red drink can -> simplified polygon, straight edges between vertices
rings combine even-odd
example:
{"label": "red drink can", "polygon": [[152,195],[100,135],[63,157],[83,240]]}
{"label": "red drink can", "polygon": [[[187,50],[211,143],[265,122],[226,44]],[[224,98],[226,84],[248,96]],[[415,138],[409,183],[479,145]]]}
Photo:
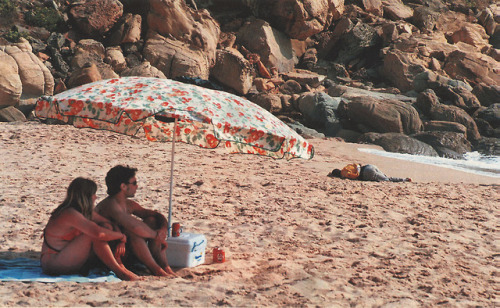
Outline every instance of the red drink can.
{"label": "red drink can", "polygon": [[180,223],[173,223],[172,228],[172,237],[176,237],[180,236],[181,228]]}
{"label": "red drink can", "polygon": [[221,263],[225,262],[225,254],[224,250],[218,247],[215,247],[213,250],[213,262],[216,263]]}

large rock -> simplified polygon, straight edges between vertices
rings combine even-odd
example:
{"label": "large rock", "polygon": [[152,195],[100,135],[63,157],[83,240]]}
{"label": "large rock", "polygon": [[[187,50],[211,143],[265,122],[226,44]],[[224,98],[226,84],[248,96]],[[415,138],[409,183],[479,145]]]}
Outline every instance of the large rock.
{"label": "large rock", "polygon": [[125,43],[134,43],[138,42],[141,38],[141,34],[142,26],[141,28],[142,19],[141,15],[135,15],[128,13],[122,17],[113,30],[108,40],[108,44],[112,46],[119,45]]}
{"label": "large rock", "polygon": [[500,103],[495,103],[497,104],[493,104],[486,108],[477,112],[477,117],[482,119],[488,122],[494,129],[499,128],[500,128]]}
{"label": "large rock", "polygon": [[376,52],[375,50],[381,42],[381,39],[376,30],[368,24],[359,21],[351,30],[341,36],[338,44],[339,48],[334,48],[333,52],[337,54],[335,62],[343,64],[347,64],[352,60],[359,57],[369,57],[370,53]]}
{"label": "large rock", "polygon": [[415,8],[413,14],[412,20],[414,25],[415,25],[421,30],[429,32],[434,30],[436,22],[439,17],[439,13],[432,9],[428,7],[424,6],[420,6]]}
{"label": "large rock", "polygon": [[220,33],[220,28],[218,22],[212,18],[207,10],[194,10],[187,6],[185,0],[149,0],[150,8],[147,19],[149,30],[157,33],[164,37],[168,37],[186,44],[191,48],[201,50],[206,56],[211,66],[215,63],[217,45]]}
{"label": "large rock", "polygon": [[167,78],[173,78],[181,76],[198,77],[204,79],[209,79],[210,62],[206,54],[202,50],[189,48],[190,46],[180,41],[164,37],[154,32],[150,32],[149,37],[146,41],[143,52],[145,59],[149,61],[154,66],[160,70]]}
{"label": "large rock", "polygon": [[413,10],[409,7],[404,4],[401,0],[384,0],[382,1],[383,5],[384,15],[387,15],[390,19],[395,20],[403,20],[411,18],[413,15]]}
{"label": "large rock", "polygon": [[297,103],[300,110],[306,120],[308,125],[314,128],[321,130],[327,136],[336,136],[341,129],[341,126],[336,115],[336,111],[340,103],[340,99],[331,97],[325,93],[321,92],[307,92],[300,96]]}
{"label": "large rock", "polygon": [[452,33],[450,37],[453,43],[463,42],[478,48],[479,49],[489,45],[488,40],[489,36],[483,27],[477,24],[466,23],[459,29]]}
{"label": "large rock", "polygon": [[24,114],[18,109],[12,106],[0,106],[0,122],[14,122],[19,121],[23,122],[27,120]]}
{"label": "large rock", "polygon": [[381,146],[386,151],[390,152],[403,153],[415,155],[439,156],[432,146],[425,143],[409,136],[403,134],[397,133],[387,133],[383,134],[375,133],[364,133],[358,140],[358,142],[369,143],[375,144]]}
{"label": "large rock", "polygon": [[339,116],[342,118],[347,118],[354,122],[362,125],[373,132],[384,133],[390,133],[388,132],[411,134],[421,131],[423,126],[418,113],[410,104],[395,100],[381,100],[367,96],[365,97],[355,97],[349,103],[342,102],[339,107]]}
{"label": "large rock", "polygon": [[431,108],[429,114],[431,119],[434,120],[442,121],[457,122],[467,127],[467,139],[473,142],[481,138],[476,124],[472,117],[469,114],[459,107],[440,104]]}
{"label": "large rock", "polygon": [[54,79],[47,67],[42,63],[40,59],[31,52],[31,47],[28,41],[22,39],[19,44],[4,46],[0,46],[0,106],[13,106],[18,104],[20,99],[27,99],[37,97],[44,95],[53,95]]}
{"label": "large rock", "polygon": [[362,0],[363,8],[364,6],[365,11],[373,14],[378,16],[382,16],[383,14],[383,10],[382,1],[380,0]]}
{"label": "large rock", "polygon": [[94,38],[101,37],[111,29],[123,14],[123,4],[118,0],[86,0],[73,3],[68,14],[74,25],[85,37]]}
{"label": "large rock", "polygon": [[474,146],[474,150],[479,152],[485,155],[489,155],[500,156],[500,138],[483,138],[477,142]]}
{"label": "large rock", "polygon": [[68,81],[68,87],[70,88],[94,81],[119,77],[110,64],[104,62],[106,51],[102,43],[92,39],[80,40],[79,44],[75,48],[75,53],[71,63],[72,71]]}
{"label": "large rock", "polygon": [[438,121],[427,121],[425,122],[424,123],[424,131],[442,131],[453,132],[462,134],[466,137],[467,128],[462,124],[456,122]]}
{"label": "large rock", "polygon": [[292,71],[297,60],[294,56],[291,41],[288,37],[281,32],[271,27],[269,23],[263,20],[254,20],[244,24],[237,34],[237,43],[242,45],[251,52],[259,55],[262,62],[267,68],[275,67],[279,73],[284,73]]}
{"label": "large rock", "polygon": [[331,25],[332,21],[341,17],[344,11],[344,0],[243,0],[244,3],[251,8],[255,16],[268,22],[274,27],[285,33],[291,38],[299,39],[303,40],[316,34],[326,29]]}
{"label": "large rock", "polygon": [[0,107],[5,106],[13,106],[19,103],[22,91],[22,83],[19,75],[18,66],[15,60],[11,56],[4,52],[5,46],[0,46]]}
{"label": "large rock", "polygon": [[499,102],[500,102],[500,86],[491,85],[487,85],[482,83],[478,83],[474,88],[472,92],[479,100],[482,106],[488,107],[492,104]]}
{"label": "large rock", "polygon": [[469,52],[458,50],[451,53],[448,57],[445,65],[443,68],[449,76],[455,79],[464,79],[473,82],[474,84],[481,83],[492,85],[500,86],[500,64],[490,57],[478,52]]}
{"label": "large rock", "polygon": [[416,99],[412,97],[399,94],[395,94],[389,93],[372,91],[364,89],[356,88],[347,86],[339,85],[333,85],[328,88],[327,92],[329,96],[336,97],[340,97],[345,99],[350,100],[356,97],[365,97],[367,96],[383,100],[387,99],[390,100],[400,100],[398,101],[413,103]]}
{"label": "large rock", "polygon": [[282,110],[282,106],[281,99],[278,95],[267,93],[259,93],[259,94],[251,96],[250,99],[252,102],[272,113],[278,113]]}
{"label": "large rock", "polygon": [[121,76],[138,76],[147,77],[166,78],[166,76],[159,70],[153,66],[147,61],[145,61],[140,64],[136,66],[129,68],[124,69],[121,73]]}
{"label": "large rock", "polygon": [[[434,131],[432,132],[421,132],[417,134],[412,135],[412,137],[432,146],[441,157],[457,158],[461,158],[461,155],[471,151],[471,144],[465,137],[463,133],[439,131]],[[448,151],[451,150],[452,152]]]}
{"label": "large rock", "polygon": [[223,50],[218,50],[216,64],[211,71],[211,75],[222,84],[233,89],[241,95],[246,95],[252,86],[254,77],[254,71],[252,66],[237,49],[228,48]]}

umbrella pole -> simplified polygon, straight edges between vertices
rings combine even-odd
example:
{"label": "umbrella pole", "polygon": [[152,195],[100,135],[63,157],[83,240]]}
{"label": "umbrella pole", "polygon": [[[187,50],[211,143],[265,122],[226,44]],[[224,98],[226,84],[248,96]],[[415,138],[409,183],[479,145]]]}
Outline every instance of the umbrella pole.
{"label": "umbrella pole", "polygon": [[167,236],[171,238],[171,228],[172,222],[171,224],[172,214],[172,205],[173,185],[173,178],[174,164],[175,144],[176,134],[177,122],[177,118],[175,118],[174,121],[174,126],[172,142],[171,159],[170,181],[170,183],[169,202],[168,223],[168,229]]}

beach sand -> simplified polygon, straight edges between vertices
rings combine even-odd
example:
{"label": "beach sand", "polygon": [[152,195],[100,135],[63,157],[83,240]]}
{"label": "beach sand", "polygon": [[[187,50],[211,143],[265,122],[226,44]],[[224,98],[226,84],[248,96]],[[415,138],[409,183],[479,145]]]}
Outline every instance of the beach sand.
{"label": "beach sand", "polygon": [[[359,147],[377,147],[323,139],[311,139],[317,153],[312,160],[279,160],[251,155],[229,155],[222,149],[209,150],[177,143],[175,154],[173,221],[182,223],[184,232],[204,234],[208,240],[205,264],[193,268],[175,269],[179,277],[171,279],[146,276],[144,281],[108,283],[34,283],[0,282],[0,306],[257,306],[383,307],[476,306],[492,307],[500,305],[498,259],[499,255],[500,179],[378,156],[358,151]],[[113,165],[126,164],[138,168],[139,189],[135,199],[145,207],[168,213],[168,203],[171,144],[153,142],[103,131],[27,122],[23,123],[0,123],[0,199],[1,223],[0,257],[6,259],[22,257],[38,259],[42,242],[40,236],[50,213],[63,199],[68,183],[77,176],[89,177],[99,183],[98,200],[105,198],[105,174]],[[353,181],[326,177],[329,172],[350,162],[373,163],[390,176],[414,178],[412,183],[381,183]],[[226,254],[226,263],[212,263],[212,248],[222,246]]]}

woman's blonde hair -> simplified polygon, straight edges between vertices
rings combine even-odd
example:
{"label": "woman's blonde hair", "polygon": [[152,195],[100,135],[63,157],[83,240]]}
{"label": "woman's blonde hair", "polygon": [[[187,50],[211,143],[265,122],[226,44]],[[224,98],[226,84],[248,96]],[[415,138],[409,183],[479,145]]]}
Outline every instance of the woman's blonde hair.
{"label": "woman's blonde hair", "polygon": [[67,194],[65,199],[51,214],[52,217],[59,215],[62,211],[68,208],[73,208],[84,215],[86,218],[91,219],[93,210],[93,206],[92,197],[96,193],[97,189],[97,185],[94,181],[82,177],[78,177],[71,182],[67,190]]}

